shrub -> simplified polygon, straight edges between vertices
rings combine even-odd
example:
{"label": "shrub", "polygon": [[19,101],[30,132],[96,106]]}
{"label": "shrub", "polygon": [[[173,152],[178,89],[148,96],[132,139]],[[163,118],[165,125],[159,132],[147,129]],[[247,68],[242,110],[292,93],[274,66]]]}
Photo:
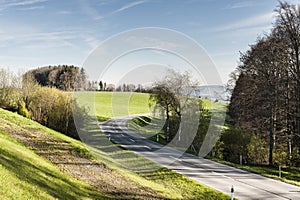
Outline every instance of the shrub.
{"label": "shrub", "polygon": [[[34,91],[29,92],[26,98],[28,103],[28,108],[30,112],[32,119],[48,127],[63,133],[67,135],[76,139],[79,139],[75,124],[74,125],[73,110],[73,106],[74,102],[72,101],[71,94],[58,90],[59,89],[37,86]],[[85,111],[82,109],[76,109],[77,111],[76,115],[82,115],[81,118],[84,119],[84,115]]]}
{"label": "shrub", "polygon": [[30,114],[26,107],[26,105],[24,101],[22,99],[19,103],[18,112],[19,114],[27,118],[30,118]]}
{"label": "shrub", "polygon": [[225,160],[236,163],[239,163],[240,155],[244,156],[243,157],[243,161],[247,163],[247,155],[248,157],[247,147],[249,144],[251,140],[251,135],[242,131],[239,129],[234,127],[230,127],[230,128],[225,130],[222,134],[220,138],[220,142],[221,142],[220,148],[222,148],[222,155]]}
{"label": "shrub", "polygon": [[247,147],[247,152],[248,162],[252,164],[260,164],[258,165],[267,164],[268,162],[268,148],[265,147],[267,146],[266,142],[257,135],[253,134]]}

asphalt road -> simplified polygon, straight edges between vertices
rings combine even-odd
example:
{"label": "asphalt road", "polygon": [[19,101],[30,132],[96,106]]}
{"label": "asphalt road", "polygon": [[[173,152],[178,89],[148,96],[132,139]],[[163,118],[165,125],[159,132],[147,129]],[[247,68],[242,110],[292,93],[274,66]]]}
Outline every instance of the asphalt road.
{"label": "asphalt road", "polygon": [[177,172],[219,191],[229,195],[231,194],[231,187],[234,186],[234,196],[239,199],[261,199],[265,200],[269,199],[275,200],[279,199],[284,200],[289,199],[300,200],[300,187],[295,186],[248,172],[228,166],[192,155],[184,153],[178,150],[158,144],[128,130],[126,126],[126,121],[132,117],[123,117],[100,123],[100,127],[103,133],[111,140],[125,148],[152,161]]}

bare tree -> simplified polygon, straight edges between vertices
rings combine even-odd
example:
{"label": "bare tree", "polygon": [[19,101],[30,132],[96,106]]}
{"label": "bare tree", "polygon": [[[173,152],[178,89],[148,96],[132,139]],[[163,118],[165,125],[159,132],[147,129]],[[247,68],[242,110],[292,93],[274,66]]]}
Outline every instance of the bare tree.
{"label": "bare tree", "polygon": [[193,98],[192,95],[194,91],[194,86],[197,85],[197,82],[192,80],[192,75],[188,72],[180,73],[176,71],[172,70],[168,70],[167,75],[160,81],[154,83],[151,95],[150,94],[150,99],[154,101],[159,105],[165,110],[167,127],[166,125],[166,141],[168,142],[170,139],[170,116],[172,115],[177,117],[179,126],[178,131],[178,143],[181,139],[181,126],[182,112],[188,105],[190,100]]}

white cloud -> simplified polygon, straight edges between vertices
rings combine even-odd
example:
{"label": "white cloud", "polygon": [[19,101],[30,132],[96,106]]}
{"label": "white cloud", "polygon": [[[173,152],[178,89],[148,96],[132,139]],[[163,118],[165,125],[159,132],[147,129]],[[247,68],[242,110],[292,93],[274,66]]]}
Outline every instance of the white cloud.
{"label": "white cloud", "polygon": [[224,8],[226,9],[230,9],[245,8],[252,7],[256,5],[253,1],[241,1],[243,2],[232,3],[234,4],[229,4]]}
{"label": "white cloud", "polygon": [[257,27],[265,26],[269,26],[272,22],[274,18],[275,14],[274,12],[270,12],[255,16],[237,21],[226,25],[215,28],[214,28],[210,31],[215,32],[231,31],[235,30],[246,29]]}
{"label": "white cloud", "polygon": [[49,0],[4,0],[0,1],[0,11],[8,9],[14,7],[21,7],[25,6],[32,5],[48,1]]}
{"label": "white cloud", "polygon": [[80,0],[79,2],[80,6],[85,14],[90,17],[94,20],[99,20],[103,18],[103,16],[99,14],[99,12],[91,5],[89,1],[84,0]]}
{"label": "white cloud", "polygon": [[22,10],[24,11],[31,10],[29,11],[33,10],[44,9],[44,6],[33,6],[31,7],[26,7],[18,9],[18,10]]}
{"label": "white cloud", "polygon": [[90,36],[86,38],[85,41],[92,49],[94,49],[98,47],[100,43],[100,41],[93,37]]}
{"label": "white cloud", "polygon": [[68,15],[73,13],[71,11],[63,10],[62,11],[58,11],[58,14],[64,15]]}
{"label": "white cloud", "polygon": [[137,2],[132,2],[127,4],[120,8],[112,12],[112,14],[114,14],[120,12],[121,12],[128,9],[144,3],[147,1],[135,1]]}
{"label": "white cloud", "polygon": [[75,31],[57,31],[55,32],[39,32],[23,34],[19,33],[2,33],[0,34],[0,38],[1,48],[10,47],[16,45],[20,47],[33,48],[40,48],[38,49],[49,47],[47,48],[53,47],[70,46],[74,46],[72,42],[72,40],[76,39],[79,37],[77,32]]}

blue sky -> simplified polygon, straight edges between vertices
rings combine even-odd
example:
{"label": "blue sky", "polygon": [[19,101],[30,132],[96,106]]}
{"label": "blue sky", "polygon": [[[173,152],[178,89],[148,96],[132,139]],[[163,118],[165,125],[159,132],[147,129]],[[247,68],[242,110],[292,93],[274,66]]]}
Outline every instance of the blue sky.
{"label": "blue sky", "polygon": [[[150,27],[161,27],[176,30],[192,38],[204,48],[215,64],[224,84],[228,79],[228,74],[236,68],[239,55],[239,51],[245,51],[249,44],[253,44],[258,36],[269,31],[274,21],[274,10],[279,2],[275,0],[247,0],[243,1],[231,0],[148,0],[135,0],[131,1],[123,0],[0,0],[0,67],[8,67],[13,70],[19,69],[24,70],[48,65],[67,64],[82,66],[91,52],[106,39],[121,32],[135,28]],[[93,80],[98,76],[90,75]],[[294,0],[289,2],[299,2]]]}

